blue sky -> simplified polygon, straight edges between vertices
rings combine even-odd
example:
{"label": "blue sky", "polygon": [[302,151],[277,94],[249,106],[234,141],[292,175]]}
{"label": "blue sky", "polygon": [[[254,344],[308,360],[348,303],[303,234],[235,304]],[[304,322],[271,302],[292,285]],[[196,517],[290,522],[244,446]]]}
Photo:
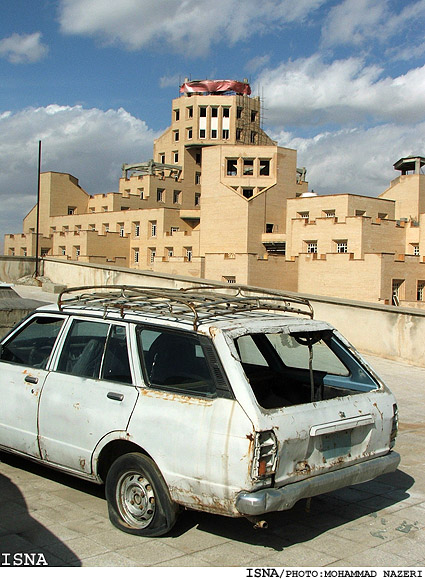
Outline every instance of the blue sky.
{"label": "blue sky", "polygon": [[0,235],[21,231],[22,218],[36,200],[38,139],[43,143],[42,169],[74,174],[89,194],[117,190],[121,164],[151,159],[153,139],[170,124],[170,103],[184,78],[249,79],[254,95],[262,96],[264,128],[281,145],[298,149],[298,166],[306,166],[310,188],[322,194],[348,192],[366,195],[380,194],[396,175],[391,165],[405,154],[425,155],[425,0],[191,0],[3,0],[0,9]]}

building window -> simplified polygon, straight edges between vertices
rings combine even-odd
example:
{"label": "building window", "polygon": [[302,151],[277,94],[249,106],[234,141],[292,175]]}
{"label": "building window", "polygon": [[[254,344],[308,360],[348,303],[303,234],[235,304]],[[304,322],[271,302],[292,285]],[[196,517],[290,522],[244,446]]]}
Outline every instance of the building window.
{"label": "building window", "polygon": [[135,222],[134,225],[134,235],[135,237],[139,237],[140,235],[140,222]]}
{"label": "building window", "polygon": [[81,253],[80,250],[80,246],[75,246],[75,256],[78,258],[79,257]]}
{"label": "building window", "polygon": [[166,158],[165,153],[160,153],[159,155],[160,163],[165,164],[166,160]]}
{"label": "building window", "polygon": [[307,211],[301,211],[303,212],[298,212],[298,217],[304,219],[309,219],[309,212]]}
{"label": "building window", "polygon": [[218,135],[217,129],[212,129],[211,132],[211,138],[213,139],[217,139],[217,133]]}
{"label": "building window", "polygon": [[400,302],[403,298],[404,284],[404,280],[400,279],[393,279],[392,282],[392,305],[396,306],[400,306]]}
{"label": "building window", "polygon": [[89,212],[91,213],[95,213],[95,208],[93,207],[89,207]]}
{"label": "building window", "polygon": [[205,139],[206,135],[206,130],[204,129],[200,129],[199,134],[200,139]]}
{"label": "building window", "polygon": [[9,247],[9,255],[11,256],[15,256],[15,248],[11,247],[10,249]]}
{"label": "building window", "polygon": [[243,108],[241,107],[237,107],[236,116],[237,119],[241,119],[242,118]]}
{"label": "building window", "polygon": [[206,117],[207,115],[207,111],[206,107],[200,107],[199,114],[200,117]]}
{"label": "building window", "polygon": [[419,256],[420,254],[419,244],[412,244],[413,250],[413,255],[415,256]]}
{"label": "building window", "polygon": [[257,139],[257,133],[253,131],[251,131],[250,138],[250,140],[251,144],[255,144]]}
{"label": "building window", "polygon": [[92,231],[96,231],[96,227],[95,224],[89,224],[89,229]]}
{"label": "building window", "polygon": [[243,159],[243,175],[253,175],[254,161],[253,159]]}
{"label": "building window", "polygon": [[243,196],[248,199],[252,198],[254,193],[254,192],[253,188],[243,188],[242,191]]}
{"label": "building window", "polygon": [[227,159],[227,169],[226,174],[229,176],[236,176],[237,174],[237,159]]}
{"label": "building window", "polygon": [[144,198],[144,189],[142,188],[138,188],[138,195],[141,200],[145,199]]}
{"label": "building window", "polygon": [[174,112],[174,119],[175,121],[179,121],[180,119],[180,113],[179,109],[175,109]]}
{"label": "building window", "polygon": [[257,111],[252,110],[251,113],[251,122],[255,122],[257,117]]}
{"label": "building window", "polygon": [[125,224],[122,223],[118,224],[120,237],[124,237],[124,225]]}
{"label": "building window", "polygon": [[177,232],[179,231],[179,227],[173,226],[170,229],[170,231],[171,235],[172,235]]}
{"label": "building window", "polygon": [[269,254],[280,255],[286,255],[286,242],[280,242],[274,245],[267,245],[267,251]]}
{"label": "building window", "polygon": [[191,262],[192,260],[192,247],[188,247],[186,248],[185,249],[185,253],[186,261]]}
{"label": "building window", "polygon": [[202,156],[201,152],[197,152],[195,156],[195,161],[197,165],[201,165],[202,157]]}
{"label": "building window", "polygon": [[192,139],[193,135],[193,131],[191,127],[187,129],[187,139],[190,140]]}
{"label": "building window", "polygon": [[173,248],[171,247],[169,247],[165,249],[167,257],[169,258],[173,257]]}
{"label": "building window", "polygon": [[331,210],[324,210],[323,213],[325,217],[330,218],[334,218],[335,216],[335,210],[333,209],[329,209]]}
{"label": "building window", "polygon": [[273,233],[274,225],[273,223],[266,223],[265,232],[266,233]]}
{"label": "building window", "polygon": [[134,253],[133,255],[134,259],[134,263],[139,263],[139,248],[134,248]]}
{"label": "building window", "polygon": [[260,175],[269,176],[270,174],[270,160],[266,159],[260,159],[260,168],[259,173]]}
{"label": "building window", "polygon": [[222,132],[222,139],[224,140],[228,140],[230,135],[229,130],[230,129],[223,129]]}
{"label": "building window", "polygon": [[164,202],[165,192],[165,190],[161,188],[158,188],[157,191],[157,202]]}
{"label": "building window", "polygon": [[59,249],[60,254],[64,256],[65,254],[66,256],[66,250],[64,246],[60,246]]}
{"label": "building window", "polygon": [[240,141],[241,139],[242,141],[242,129],[240,128],[236,128],[236,140]]}
{"label": "building window", "polygon": [[223,276],[223,281],[229,284],[235,284],[236,282],[236,277],[234,276]]}
{"label": "building window", "polygon": [[230,116],[230,109],[227,107],[223,107],[222,112],[223,119],[224,118],[229,118]]}
{"label": "building window", "polygon": [[178,163],[179,159],[179,156],[178,151],[174,151],[173,154],[174,163]]}
{"label": "building window", "polygon": [[366,210],[355,210],[355,216],[364,216],[366,212],[364,211]]}
{"label": "building window", "polygon": [[422,280],[418,280],[417,285],[417,300],[420,301],[424,301],[425,299],[425,281]]}
{"label": "building window", "polygon": [[67,210],[68,215],[74,215],[76,212],[76,207],[74,207],[68,206],[68,212]]}
{"label": "building window", "polygon": [[218,108],[216,107],[211,107],[211,117],[215,118],[218,117]]}
{"label": "building window", "polygon": [[27,249],[28,248],[24,247],[21,250],[21,252],[22,256],[26,257],[27,255]]}
{"label": "building window", "polygon": [[181,202],[181,191],[177,190],[174,190],[173,193],[173,203],[176,204],[180,204]]}
{"label": "building window", "polygon": [[174,142],[178,142],[179,140],[179,131],[177,130],[173,132]]}
{"label": "building window", "polygon": [[378,218],[381,219],[387,219],[388,217],[388,213],[378,213]]}
{"label": "building window", "polygon": [[347,253],[348,251],[348,241],[346,240],[338,240],[337,239],[336,244],[337,253]]}
{"label": "building window", "polygon": [[195,184],[198,185],[201,183],[201,174],[200,172],[196,172],[195,175]]}
{"label": "building window", "polygon": [[104,223],[103,226],[103,231],[105,234],[109,232],[109,223]]}
{"label": "building window", "polygon": [[156,254],[156,248],[149,248],[149,261],[151,264],[154,263]]}
{"label": "building window", "polygon": [[152,237],[156,237],[157,235],[157,221],[151,221],[150,224],[150,236]]}
{"label": "building window", "polygon": [[195,193],[194,205],[196,206],[200,206],[200,202],[201,194],[199,193]]}
{"label": "building window", "polygon": [[108,210],[108,206],[102,206],[102,210],[103,212],[107,212]]}
{"label": "building window", "polygon": [[131,190],[129,189],[125,189],[124,192],[123,197],[129,197],[131,192]]}
{"label": "building window", "polygon": [[193,107],[191,106],[189,107],[187,107],[187,118],[193,118]]}
{"label": "building window", "polygon": [[317,241],[307,241],[306,244],[307,249],[307,253],[316,254],[318,249]]}

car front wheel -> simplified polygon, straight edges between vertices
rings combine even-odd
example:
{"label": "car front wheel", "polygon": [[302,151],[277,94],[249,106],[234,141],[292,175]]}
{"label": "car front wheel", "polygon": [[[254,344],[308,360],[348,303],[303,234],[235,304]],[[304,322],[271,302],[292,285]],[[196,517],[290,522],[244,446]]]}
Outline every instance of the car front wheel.
{"label": "car front wheel", "polygon": [[173,527],[177,517],[178,506],[171,499],[168,488],[156,464],[148,457],[140,453],[129,453],[118,458],[112,465],[107,474],[105,489],[108,506],[110,520],[117,528],[131,534],[153,537],[163,535]]}

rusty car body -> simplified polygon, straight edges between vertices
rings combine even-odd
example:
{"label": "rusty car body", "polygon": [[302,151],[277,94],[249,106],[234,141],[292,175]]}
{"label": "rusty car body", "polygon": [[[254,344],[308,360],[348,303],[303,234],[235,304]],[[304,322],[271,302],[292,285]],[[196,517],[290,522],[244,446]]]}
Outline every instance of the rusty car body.
{"label": "rusty car body", "polygon": [[393,449],[397,430],[397,406],[393,395],[355,349],[330,325],[313,319],[311,305],[305,300],[276,293],[247,294],[240,289],[224,292],[199,288],[176,290],[114,286],[70,289],[59,296],[58,304],[37,309],[2,340],[0,347],[0,448],[104,485],[111,522],[123,531],[146,536],[164,535],[172,528],[182,507],[235,517],[245,516],[261,523],[268,512],[290,509],[297,501],[374,478],[397,469],[400,457]]}

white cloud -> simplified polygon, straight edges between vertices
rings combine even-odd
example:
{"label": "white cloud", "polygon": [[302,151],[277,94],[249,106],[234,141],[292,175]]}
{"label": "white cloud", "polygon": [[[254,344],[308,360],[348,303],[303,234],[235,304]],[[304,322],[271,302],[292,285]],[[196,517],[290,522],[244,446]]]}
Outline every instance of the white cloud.
{"label": "white cloud", "polygon": [[402,157],[412,155],[423,155],[425,148],[425,121],[413,126],[388,124],[367,129],[348,129],[332,132],[320,133],[311,138],[300,138],[291,133],[283,132],[271,136],[283,146],[298,149],[298,166],[307,166],[307,178],[310,187],[320,194],[339,193],[351,193],[376,196],[384,191],[389,185],[390,181],[400,174],[393,169],[393,164]]}
{"label": "white cloud", "polygon": [[404,4],[402,9],[396,14],[392,9],[392,3],[388,0],[344,0],[331,9],[322,29],[322,39],[325,46],[350,45],[360,46],[364,49],[368,42],[378,40],[382,42],[388,42],[394,34],[399,34],[407,27],[412,28],[419,19],[425,15],[425,0],[420,0],[413,2],[397,3]]}
{"label": "white cloud", "polygon": [[175,74],[176,75],[168,76],[164,76],[160,77],[159,82],[159,84],[160,88],[177,87],[181,85],[184,81],[184,77],[183,75]]}
{"label": "white cloud", "polygon": [[265,67],[269,63],[270,59],[270,55],[265,55],[263,56],[259,56],[255,57],[246,63],[246,70],[251,73],[253,73]]}
{"label": "white cloud", "polygon": [[145,122],[132,116],[123,109],[103,111],[96,109],[85,109],[80,106],[68,106],[51,105],[41,108],[29,108],[16,113],[6,112],[0,115],[0,133],[8,138],[0,141],[0,202],[2,209],[0,220],[0,242],[4,234],[22,231],[22,219],[36,201],[38,141],[42,139],[42,170],[69,173],[78,178],[81,186],[89,193],[116,191],[121,173],[121,164],[146,160],[152,157],[153,140],[158,136],[146,126]]}
{"label": "white cloud", "polygon": [[27,35],[22,35],[15,33],[9,37],[0,40],[0,57],[6,58],[10,62],[14,64],[33,63],[41,60],[48,54],[48,47],[41,42],[42,34],[39,32]]}
{"label": "white cloud", "polygon": [[138,50],[146,47],[150,48],[156,43],[161,46],[167,45],[182,53],[206,54],[212,44],[223,42],[233,44],[291,22],[300,22],[305,20],[309,14],[327,1],[325,0],[264,0],[260,6],[256,0],[184,0],[123,0],[113,3],[108,0],[62,0],[60,4],[60,20],[62,31],[69,34],[95,36],[105,43],[118,43],[131,50]]}
{"label": "white cloud", "polygon": [[262,91],[269,123],[281,126],[291,124],[317,126],[329,124],[338,124],[345,126],[366,122],[416,122],[424,119],[425,85],[425,66],[411,70],[397,77],[382,76],[382,70],[376,66],[366,66],[363,60],[358,58],[350,58],[326,64],[318,55],[284,63],[277,68],[264,71],[256,80]]}

